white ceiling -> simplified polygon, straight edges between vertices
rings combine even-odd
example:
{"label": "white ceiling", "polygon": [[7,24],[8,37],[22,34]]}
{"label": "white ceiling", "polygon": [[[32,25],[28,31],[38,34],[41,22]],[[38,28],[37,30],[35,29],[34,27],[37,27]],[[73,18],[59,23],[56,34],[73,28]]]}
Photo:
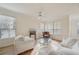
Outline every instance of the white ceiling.
{"label": "white ceiling", "polygon": [[38,12],[41,10],[42,11],[44,16],[43,19],[47,20],[51,20],[60,19],[63,17],[73,14],[79,14],[79,4],[75,4],[77,3],[73,4],[69,3],[71,4],[64,3],[62,4],[56,3],[58,4],[54,3],[48,3],[50,4],[42,3],[44,4],[36,3],[25,3],[27,4],[21,3],[8,3],[10,4],[6,3],[4,4],[0,4],[0,6],[10,10],[14,11],[28,15],[36,17],[38,17]]}

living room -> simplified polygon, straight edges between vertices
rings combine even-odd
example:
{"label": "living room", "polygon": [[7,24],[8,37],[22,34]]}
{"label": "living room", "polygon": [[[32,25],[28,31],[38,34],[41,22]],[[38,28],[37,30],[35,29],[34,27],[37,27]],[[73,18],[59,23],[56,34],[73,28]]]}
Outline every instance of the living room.
{"label": "living room", "polygon": [[[21,55],[26,54],[27,56],[29,52],[29,55],[51,55],[49,54],[54,55],[54,54],[57,55],[67,55],[71,54],[76,55],[74,54],[79,54],[78,49],[79,49],[78,44],[79,40],[78,36],[79,38],[79,27],[78,29],[79,23],[79,4],[75,3],[74,4],[70,3],[65,3],[67,4],[63,3],[64,4],[60,3],[35,3],[37,4],[29,3],[30,4],[24,3],[4,3],[0,4],[0,55],[19,55],[19,54]],[[47,48],[45,47],[46,49],[41,48],[38,44],[40,42],[44,40],[42,40],[45,36],[46,35],[50,35],[49,38],[53,41],[51,41],[52,43],[51,44],[52,48],[47,49],[49,46]],[[44,51],[40,53],[39,51],[41,51],[43,50]],[[40,50],[40,48],[43,49],[41,50]]]}

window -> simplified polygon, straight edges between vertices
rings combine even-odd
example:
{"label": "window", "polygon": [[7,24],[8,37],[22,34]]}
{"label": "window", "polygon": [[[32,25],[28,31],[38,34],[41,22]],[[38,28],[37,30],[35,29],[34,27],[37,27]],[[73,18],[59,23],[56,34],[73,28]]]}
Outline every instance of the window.
{"label": "window", "polygon": [[40,27],[41,31],[49,31],[51,34],[56,35],[60,35],[61,33],[61,24],[58,22],[55,22],[51,23],[47,23],[45,24],[41,23],[39,29]]}
{"label": "window", "polygon": [[60,35],[61,33],[61,23],[57,22],[56,21],[53,25],[53,31],[54,35]]}
{"label": "window", "polygon": [[8,38],[15,37],[15,18],[7,16],[0,15],[0,36],[1,40],[3,38]]}

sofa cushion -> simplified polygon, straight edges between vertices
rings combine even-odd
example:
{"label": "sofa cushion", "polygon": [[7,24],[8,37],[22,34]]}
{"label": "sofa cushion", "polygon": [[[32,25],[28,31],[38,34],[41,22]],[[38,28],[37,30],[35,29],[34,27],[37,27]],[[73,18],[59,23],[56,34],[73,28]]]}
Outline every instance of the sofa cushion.
{"label": "sofa cushion", "polygon": [[68,48],[72,48],[72,46],[76,44],[77,40],[78,39],[70,38],[66,38],[68,39],[64,39],[64,41],[60,44],[63,46]]}

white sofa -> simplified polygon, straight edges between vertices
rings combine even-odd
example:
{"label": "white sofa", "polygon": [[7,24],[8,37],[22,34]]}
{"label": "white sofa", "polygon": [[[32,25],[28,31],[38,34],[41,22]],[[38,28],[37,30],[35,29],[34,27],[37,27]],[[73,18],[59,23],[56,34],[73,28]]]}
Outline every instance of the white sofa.
{"label": "white sofa", "polygon": [[33,48],[35,43],[35,40],[32,38],[27,37],[29,36],[22,37],[24,36],[19,36],[19,38],[15,39],[15,54],[19,54],[23,52]]}
{"label": "white sofa", "polygon": [[35,43],[35,40],[33,38],[29,38],[28,36],[23,37],[25,36],[19,36],[21,35],[17,36],[16,38],[10,38],[4,39],[0,39],[0,55],[16,55],[23,52],[33,48]]}
{"label": "white sofa", "polygon": [[[79,40],[75,41],[74,40],[76,39],[72,40],[73,39],[70,40],[69,37],[67,42],[65,39],[64,43],[62,42],[63,43],[59,43],[53,41],[51,45],[52,45],[52,51],[48,54],[51,55],[79,55],[79,41],[77,41]],[[70,41],[73,41],[75,42],[74,43],[72,42]],[[61,44],[62,44],[64,45],[62,46]],[[68,43],[69,43],[69,44],[68,45]]]}
{"label": "white sofa", "polygon": [[65,55],[79,55],[79,40],[76,38],[69,38],[65,39],[60,45],[60,48],[56,51],[58,51],[58,54]]}

